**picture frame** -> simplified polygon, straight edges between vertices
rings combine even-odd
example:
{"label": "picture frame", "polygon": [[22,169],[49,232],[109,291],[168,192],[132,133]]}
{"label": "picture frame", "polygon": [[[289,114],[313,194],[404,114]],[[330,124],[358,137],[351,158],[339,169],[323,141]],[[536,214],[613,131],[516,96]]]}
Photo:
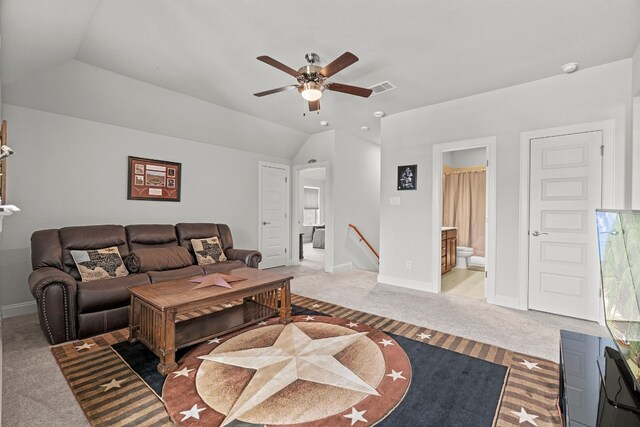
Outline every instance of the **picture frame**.
{"label": "picture frame", "polygon": [[404,165],[402,166],[398,166],[397,183],[397,190],[401,191],[410,190],[417,190],[417,165]]}
{"label": "picture frame", "polygon": [[180,202],[181,174],[181,163],[130,156],[128,156],[128,173],[127,196],[127,200],[147,200]]}
{"label": "picture frame", "polygon": [[[0,204],[6,204],[7,200],[7,188],[7,172],[6,159],[1,161],[0,162]],[[0,125],[0,145],[7,145],[7,121],[4,119]]]}

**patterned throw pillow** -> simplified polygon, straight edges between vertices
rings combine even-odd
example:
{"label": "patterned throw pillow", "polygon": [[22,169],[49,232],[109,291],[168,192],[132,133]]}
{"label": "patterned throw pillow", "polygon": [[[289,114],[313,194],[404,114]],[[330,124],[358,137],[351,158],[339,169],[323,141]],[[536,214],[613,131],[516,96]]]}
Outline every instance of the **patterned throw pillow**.
{"label": "patterned throw pillow", "polygon": [[218,236],[202,239],[192,239],[191,242],[199,265],[205,265],[225,261],[227,260],[222,248]]}
{"label": "patterned throw pillow", "polygon": [[123,277],[128,275],[128,272],[124,265],[117,246],[107,248],[91,250],[74,250],[70,251],[81,277],[83,282],[105,279]]}

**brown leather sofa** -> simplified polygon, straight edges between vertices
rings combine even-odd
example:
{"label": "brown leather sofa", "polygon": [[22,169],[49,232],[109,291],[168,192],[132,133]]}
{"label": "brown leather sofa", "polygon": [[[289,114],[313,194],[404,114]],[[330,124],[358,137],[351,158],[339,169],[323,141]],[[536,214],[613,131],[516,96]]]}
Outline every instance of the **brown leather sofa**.
{"label": "brown leather sofa", "polygon": [[[247,266],[256,268],[261,260],[260,251],[234,249],[231,231],[226,224],[200,223],[181,223],[176,225],[107,225],[81,226],[42,230],[33,233],[31,239],[32,265],[33,271],[29,277],[29,288],[37,303],[41,327],[49,342],[53,344],[95,335],[127,326],[130,297],[127,287],[153,283],[228,270]],[[181,246],[187,249],[192,257],[192,265],[180,268],[163,268],[142,273],[131,273],[124,277],[82,282],[70,251],[107,248],[117,246],[123,261],[133,251],[140,249],[174,247]],[[203,266],[198,265],[190,240],[219,236],[227,261]]]}

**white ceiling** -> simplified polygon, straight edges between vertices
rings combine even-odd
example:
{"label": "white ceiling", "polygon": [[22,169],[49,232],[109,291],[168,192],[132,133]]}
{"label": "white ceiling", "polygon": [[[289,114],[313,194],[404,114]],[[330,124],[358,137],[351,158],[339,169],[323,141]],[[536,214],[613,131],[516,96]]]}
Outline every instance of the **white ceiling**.
{"label": "white ceiling", "polygon": [[[325,130],[318,122],[326,119],[332,127],[378,143],[380,121],[371,114],[378,109],[390,114],[556,75],[562,63],[577,61],[582,69],[631,57],[640,39],[640,0],[447,0],[354,0],[346,1],[268,0],[135,0],[0,0],[2,46],[0,72],[2,84],[6,86],[73,59],[311,134]],[[308,113],[301,97],[294,90],[257,99],[252,93],[295,83],[292,77],[255,59],[258,55],[268,55],[296,69],[304,64],[307,51],[318,52],[324,65],[348,50],[359,56],[360,61],[332,77],[331,81],[366,87],[387,80],[398,89],[366,99],[334,92],[324,93],[320,114]],[[364,124],[370,128],[369,132],[359,131]]]}

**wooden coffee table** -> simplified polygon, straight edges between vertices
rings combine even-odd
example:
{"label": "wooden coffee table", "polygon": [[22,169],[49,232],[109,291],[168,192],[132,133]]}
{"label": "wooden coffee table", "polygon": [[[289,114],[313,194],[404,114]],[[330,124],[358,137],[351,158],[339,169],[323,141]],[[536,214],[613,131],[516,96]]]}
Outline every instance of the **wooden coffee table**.
{"label": "wooden coffee table", "polygon": [[[131,299],[129,322],[129,342],[139,340],[143,343],[160,358],[157,368],[162,375],[166,375],[176,369],[175,354],[177,349],[192,345],[242,328],[280,313],[280,322],[287,324],[291,321],[290,276],[252,268],[233,269],[224,273],[247,279],[231,283],[232,289],[215,286],[197,289],[193,289],[197,284],[189,280],[190,278],[164,282],[155,284],[130,287]],[[243,304],[210,313],[209,309],[238,299],[244,299]]]}

